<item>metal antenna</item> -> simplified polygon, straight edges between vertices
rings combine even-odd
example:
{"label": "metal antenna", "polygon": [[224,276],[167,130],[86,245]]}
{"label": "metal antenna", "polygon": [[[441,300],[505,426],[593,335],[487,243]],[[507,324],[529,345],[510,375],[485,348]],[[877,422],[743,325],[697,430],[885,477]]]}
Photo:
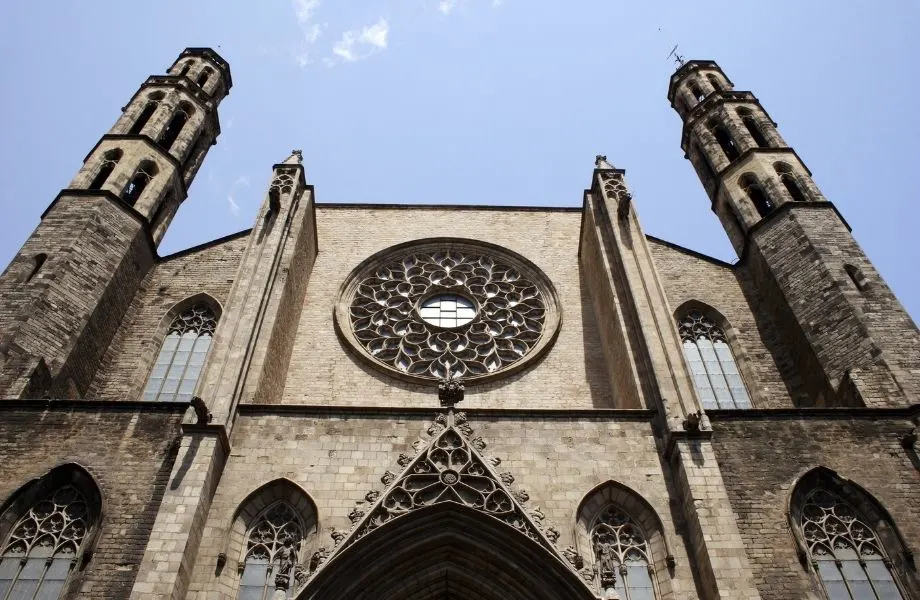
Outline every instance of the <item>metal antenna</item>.
{"label": "metal antenna", "polygon": [[673,57],[675,61],[679,66],[683,66],[686,62],[685,57],[677,53],[678,45],[675,45],[669,53],[666,58],[671,59],[669,58]]}

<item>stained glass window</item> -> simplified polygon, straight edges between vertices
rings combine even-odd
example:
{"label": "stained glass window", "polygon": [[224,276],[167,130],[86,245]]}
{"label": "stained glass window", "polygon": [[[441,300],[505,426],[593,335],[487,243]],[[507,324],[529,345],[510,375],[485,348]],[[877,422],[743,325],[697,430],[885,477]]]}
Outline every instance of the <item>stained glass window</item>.
{"label": "stained glass window", "polygon": [[600,582],[603,589],[613,588],[617,591],[621,600],[655,600],[656,596],[650,565],[648,545],[642,529],[629,515],[617,507],[609,505],[598,517],[592,530],[591,535]]}
{"label": "stained glass window", "polygon": [[65,485],[40,499],[16,524],[0,555],[0,600],[55,600],[61,597],[67,579],[80,552],[88,527],[88,506],[84,497],[73,485]]}
{"label": "stained glass window", "polygon": [[304,534],[303,523],[289,503],[279,502],[270,507],[257,518],[249,533],[245,560],[241,580],[239,600],[273,600],[276,589],[286,591],[286,598],[292,596],[298,553]]}
{"label": "stained glass window", "polygon": [[683,345],[684,354],[696,388],[705,409],[738,409],[751,408],[751,401],[722,328],[700,311],[694,310],[685,314],[679,323],[679,331]]}
{"label": "stained glass window", "polygon": [[476,310],[472,301],[461,296],[449,294],[441,294],[425,300],[420,307],[419,312],[422,319],[433,325],[448,328],[462,326],[473,320],[476,315]]}
{"label": "stained glass window", "polygon": [[182,312],[171,324],[147,383],[143,396],[143,400],[178,401],[190,401],[201,373],[204,362],[212,340],[217,321],[215,314],[209,307],[203,304],[198,304]]}
{"label": "stained glass window", "polygon": [[859,517],[854,509],[837,496],[824,490],[817,490],[808,497],[802,512],[802,528],[812,561],[830,600],[903,600],[880,544],[874,531]]}

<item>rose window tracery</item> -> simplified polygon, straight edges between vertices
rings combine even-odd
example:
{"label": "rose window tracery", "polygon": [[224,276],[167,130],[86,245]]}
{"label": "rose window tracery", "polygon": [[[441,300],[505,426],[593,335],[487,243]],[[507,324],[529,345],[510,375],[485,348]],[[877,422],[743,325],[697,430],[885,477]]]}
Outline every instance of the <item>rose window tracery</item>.
{"label": "rose window tracery", "polygon": [[343,291],[336,317],[340,329],[376,367],[382,366],[407,378],[429,380],[451,377],[467,380],[483,378],[515,368],[539,353],[556,334],[559,319],[555,293],[545,276],[530,263],[505,250],[468,244],[420,244],[415,248],[392,250],[382,259],[367,261],[355,271]]}

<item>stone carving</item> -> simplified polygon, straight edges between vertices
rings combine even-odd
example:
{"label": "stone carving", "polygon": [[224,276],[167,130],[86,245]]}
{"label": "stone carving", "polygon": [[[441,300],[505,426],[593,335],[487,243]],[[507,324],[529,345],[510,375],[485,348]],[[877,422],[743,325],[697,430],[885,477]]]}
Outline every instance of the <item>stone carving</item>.
{"label": "stone carving", "polygon": [[401,453],[397,459],[397,463],[402,467],[406,467],[411,461],[411,457],[404,453]]}
{"label": "stone carving", "polygon": [[455,414],[455,426],[464,436],[468,438],[473,435],[473,430],[469,424],[468,419],[466,413],[461,411]]}
{"label": "stone carving", "polygon": [[499,457],[490,457],[489,460],[493,467],[497,467],[501,465],[502,461]]}
{"label": "stone carving", "polygon": [[355,506],[348,515],[349,520],[354,524],[355,524],[363,517],[365,513],[361,508]]}
{"label": "stone carving", "polygon": [[813,559],[819,560],[833,560],[838,552],[853,549],[862,561],[885,560],[878,540],[872,528],[862,521],[851,507],[838,497],[823,490],[818,490],[809,497],[803,508],[801,521],[806,543]]}
{"label": "stone carving", "polygon": [[[293,508],[285,502],[278,502],[265,511],[250,531],[247,544],[246,561],[266,562],[279,564],[275,577],[275,588],[288,589],[297,563],[297,556],[303,537],[303,526]],[[241,566],[245,568],[245,562]]]}
{"label": "stone carving", "polygon": [[447,427],[407,469],[405,473],[371,510],[352,539],[358,539],[389,521],[419,508],[443,502],[455,502],[484,512],[503,521],[542,545],[546,545],[530,519],[486,466],[483,460],[465,438],[454,427]]}
{"label": "stone carving", "polygon": [[574,546],[571,545],[562,550],[563,555],[576,570],[581,570],[584,566],[584,561],[582,556],[578,554]]}
{"label": "stone carving", "polygon": [[387,470],[381,478],[381,482],[385,485],[388,486],[395,480],[396,476],[395,474],[388,470]]}
{"label": "stone carving", "polygon": [[638,524],[626,513],[615,506],[609,506],[600,513],[591,535],[596,567],[602,588],[611,588],[616,585],[618,574],[625,576],[624,564],[639,565],[644,564],[650,568],[648,549],[645,536]]}
{"label": "stone carving", "polygon": [[487,446],[484,440],[480,437],[476,437],[470,442],[476,450],[481,452],[484,451]]}
{"label": "stone carving", "polygon": [[416,453],[420,452],[427,447],[428,443],[426,440],[418,439],[411,444]]}
{"label": "stone carving", "polygon": [[277,553],[278,568],[275,577],[275,588],[285,590],[289,588],[296,564],[296,553],[293,544],[293,540],[290,535],[286,535],[282,546]]}
{"label": "stone carving", "polygon": [[[357,283],[348,310],[351,328],[355,337],[373,359],[406,375],[429,380],[473,379],[495,373],[513,365],[529,354],[540,339],[546,326],[548,300],[555,304],[540,286],[503,258],[484,252],[456,246],[448,250],[411,253],[377,267]],[[470,299],[478,308],[476,316],[467,324],[449,328],[432,325],[420,317],[417,306],[435,291],[445,291]],[[462,385],[441,382],[444,390],[451,398],[462,397]]]}
{"label": "stone carving", "polygon": [[438,389],[440,402],[442,406],[453,406],[462,401],[464,398],[465,387],[461,381],[453,376],[453,370],[439,382]]}
{"label": "stone carving", "polygon": [[541,510],[540,506],[535,506],[528,511],[530,515],[538,527],[542,527],[543,520],[545,519],[545,515]]}
{"label": "stone carving", "polygon": [[380,497],[380,492],[376,490],[371,490],[366,493],[365,498],[370,504],[374,502]]}
{"label": "stone carving", "polygon": [[309,569],[311,574],[315,572],[321,564],[325,562],[329,558],[329,553],[325,547],[320,547],[313,555],[310,562]]}
{"label": "stone carving", "polygon": [[433,423],[428,427],[427,432],[429,436],[434,436],[441,432],[445,428],[437,423]]}
{"label": "stone carving", "polygon": [[273,179],[269,190],[275,190],[283,194],[288,194],[293,190],[294,184],[294,180],[291,174],[285,173],[281,173]]}
{"label": "stone carving", "polygon": [[522,489],[514,492],[515,497],[521,504],[525,503],[530,499],[529,495],[526,490]]}
{"label": "stone carving", "polygon": [[547,528],[545,532],[546,537],[554,544],[557,542],[560,536],[560,532],[556,528],[551,526],[551,527]]}
{"label": "stone carving", "polygon": [[333,539],[336,546],[340,544],[347,536],[347,532],[335,529],[331,530],[330,535]]}
{"label": "stone carving", "polygon": [[508,472],[504,472],[499,475],[503,483],[510,486],[514,481],[513,473]]}

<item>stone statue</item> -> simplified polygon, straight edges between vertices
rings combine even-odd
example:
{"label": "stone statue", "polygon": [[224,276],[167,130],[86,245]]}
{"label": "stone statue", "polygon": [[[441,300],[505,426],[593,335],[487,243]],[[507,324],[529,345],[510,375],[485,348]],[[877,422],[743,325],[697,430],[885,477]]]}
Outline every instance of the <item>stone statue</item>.
{"label": "stone statue", "polygon": [[275,587],[279,589],[288,589],[291,581],[291,577],[294,572],[296,563],[296,553],[294,547],[294,541],[292,536],[286,534],[283,540],[283,544],[278,553],[279,564],[278,571],[275,578]]}

